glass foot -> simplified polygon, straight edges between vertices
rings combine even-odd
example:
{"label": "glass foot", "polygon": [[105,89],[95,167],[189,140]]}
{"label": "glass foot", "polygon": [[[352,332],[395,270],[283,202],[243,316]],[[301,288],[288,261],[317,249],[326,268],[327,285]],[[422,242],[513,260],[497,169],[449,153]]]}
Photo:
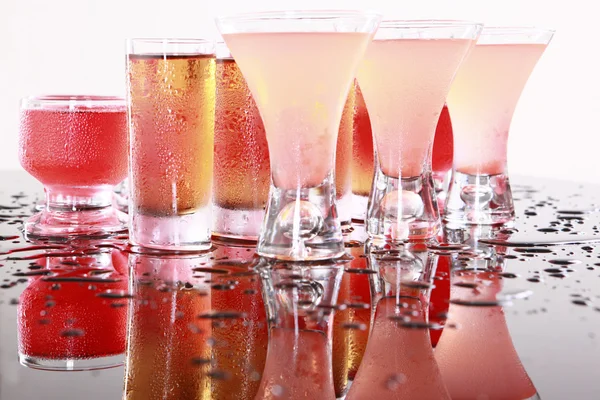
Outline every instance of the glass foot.
{"label": "glass foot", "polygon": [[131,218],[131,227],[129,237],[130,243],[144,248],[167,251],[203,251],[211,248],[211,236],[210,232],[211,222],[211,206],[206,206],[190,214],[169,216],[156,216],[134,213]]}
{"label": "glass foot", "polygon": [[27,220],[24,225],[24,234],[27,239],[57,238],[86,237],[108,237],[117,234],[127,232],[127,215],[109,206],[109,207],[85,209],[74,211],[66,211],[46,210],[34,215]]}
{"label": "glass foot", "polygon": [[509,179],[506,174],[488,175],[472,175],[454,171],[446,203],[444,221],[455,224],[492,225],[506,224],[514,219],[514,208]]}
{"label": "glass foot", "polygon": [[42,370],[55,371],[86,371],[112,368],[124,365],[125,355],[123,354],[106,356],[102,357],[67,359],[49,359],[36,356],[32,356],[23,354],[19,354],[19,360],[20,364],[29,368]]}
{"label": "glass foot", "polygon": [[378,168],[369,200],[366,224],[367,232],[372,239],[396,242],[419,240],[429,240],[435,237],[440,229],[440,219],[431,174],[426,172],[422,176],[407,178],[395,178],[387,176]]}
{"label": "glass foot", "polygon": [[320,260],[336,258],[342,256],[345,252],[341,226],[337,213],[337,209],[334,201],[335,191],[330,174],[318,187],[288,190],[271,187],[269,203],[257,249],[258,254],[264,257],[285,260]]}

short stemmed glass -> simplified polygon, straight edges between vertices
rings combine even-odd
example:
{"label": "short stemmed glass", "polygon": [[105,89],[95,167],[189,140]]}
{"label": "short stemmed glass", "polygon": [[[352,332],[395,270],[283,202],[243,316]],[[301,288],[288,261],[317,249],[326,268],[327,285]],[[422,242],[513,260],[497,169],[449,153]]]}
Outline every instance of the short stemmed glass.
{"label": "short stemmed glass", "polygon": [[440,228],[440,221],[431,172],[431,152],[437,123],[454,76],[465,56],[472,48],[481,30],[481,24],[458,21],[383,21],[380,26],[362,61],[358,74],[358,80],[369,112],[376,151],[376,168],[366,216],[367,233],[374,239],[399,242],[410,240],[428,240],[435,237]]}
{"label": "short stemmed glass", "polygon": [[113,208],[113,187],[127,177],[127,130],[125,102],[123,98],[103,96],[74,96],[56,95],[24,98],[21,102],[19,149],[19,157],[22,167],[44,185],[46,200],[44,208],[25,222],[24,233],[29,238],[88,236],[108,236],[115,233],[126,231],[126,215]]}
{"label": "short stemmed glass", "polygon": [[448,96],[448,106],[451,114],[454,134],[454,162],[451,183],[446,203],[445,218],[448,222],[470,224],[503,224],[514,219],[514,208],[507,169],[507,145],[509,128],[513,114],[522,91],[532,71],[545,50],[554,32],[535,28],[485,27],[476,45],[459,70]]}
{"label": "short stemmed glass", "polygon": [[293,260],[327,259],[341,256],[344,252],[342,233],[335,200],[336,196],[334,176],[336,143],[343,109],[359,63],[381,17],[376,14],[350,11],[291,11],[251,14],[219,18],[216,24],[245,78],[260,111],[265,127],[270,158],[271,184],[266,214],[258,242],[258,253],[265,257]]}

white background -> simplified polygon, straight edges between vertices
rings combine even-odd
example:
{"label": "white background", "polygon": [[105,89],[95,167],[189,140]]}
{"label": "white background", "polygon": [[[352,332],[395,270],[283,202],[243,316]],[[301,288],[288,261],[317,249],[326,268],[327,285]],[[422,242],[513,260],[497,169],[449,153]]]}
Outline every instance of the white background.
{"label": "white background", "polygon": [[557,29],[557,33],[532,75],[522,96],[513,120],[509,145],[509,167],[511,174],[553,177],[600,183],[600,169],[597,165],[597,156],[600,145],[598,122],[600,107],[600,70],[597,19],[592,0],[497,0],[421,0],[415,1],[379,0],[34,0],[0,0],[0,169],[19,169],[17,154],[18,101],[20,97],[36,94],[107,94],[124,95],[124,40],[128,37],[217,37],[214,16],[248,10],[311,8],[365,8],[381,10],[387,18],[439,18],[470,19],[489,24],[533,25]]}

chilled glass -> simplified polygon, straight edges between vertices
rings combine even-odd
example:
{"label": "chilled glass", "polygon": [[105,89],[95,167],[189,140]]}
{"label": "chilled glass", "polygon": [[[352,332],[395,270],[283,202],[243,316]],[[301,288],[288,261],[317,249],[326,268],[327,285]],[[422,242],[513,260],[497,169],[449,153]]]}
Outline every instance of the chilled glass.
{"label": "chilled glass", "polygon": [[258,253],[265,257],[293,260],[327,259],[341,256],[344,252],[341,224],[336,205],[335,170],[335,156],[338,133],[344,107],[359,63],[381,17],[375,14],[347,11],[340,12],[330,11],[292,11],[260,13],[218,18],[217,24],[222,35],[245,78],[263,119],[270,156],[271,184],[266,213],[258,243]]}

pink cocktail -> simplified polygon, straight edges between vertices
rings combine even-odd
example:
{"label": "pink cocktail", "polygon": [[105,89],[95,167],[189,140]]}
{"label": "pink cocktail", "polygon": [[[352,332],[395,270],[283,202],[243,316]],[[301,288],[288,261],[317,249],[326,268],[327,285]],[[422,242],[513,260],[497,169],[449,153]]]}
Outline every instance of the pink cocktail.
{"label": "pink cocktail", "polygon": [[507,222],[515,216],[507,170],[507,145],[509,128],[513,114],[522,91],[530,75],[553,35],[552,31],[529,28],[498,28],[490,27],[483,30],[478,42],[459,70],[447,99],[454,130],[454,165],[453,176],[446,206],[446,219],[453,222],[494,224]]}
{"label": "pink cocktail", "polygon": [[269,151],[272,187],[265,217],[258,243],[258,253],[266,257],[295,260],[324,259],[342,256],[344,250],[336,202],[336,191],[334,177],[336,143],[344,106],[359,63],[380,19],[376,14],[347,11],[343,12],[318,11],[312,12],[299,11],[249,14],[218,19],[217,23],[222,35],[245,78],[263,119]]}
{"label": "pink cocktail", "polygon": [[369,200],[366,222],[368,234],[374,238],[396,241],[403,241],[411,239],[431,239],[440,229],[439,213],[433,194],[434,190],[431,175],[431,150],[439,117],[456,71],[479,35],[481,25],[467,22],[437,21],[388,21],[382,23],[367,51],[358,73],[358,80],[369,112],[377,156],[375,179]]}
{"label": "pink cocktail", "polygon": [[125,216],[112,207],[112,188],[127,177],[127,136],[126,107],[123,99],[115,97],[89,96],[42,96],[23,99],[21,105],[19,147],[19,156],[22,167],[44,185],[46,196],[46,205],[42,211],[29,219],[25,224],[25,231],[28,237],[65,237],[77,235],[103,236],[125,230]]}

